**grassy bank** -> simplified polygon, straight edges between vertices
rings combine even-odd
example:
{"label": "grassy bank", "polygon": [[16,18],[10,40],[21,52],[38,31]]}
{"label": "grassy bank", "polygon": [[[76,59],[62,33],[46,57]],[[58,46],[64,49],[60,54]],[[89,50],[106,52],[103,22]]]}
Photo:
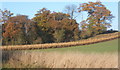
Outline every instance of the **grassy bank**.
{"label": "grassy bank", "polygon": [[45,49],[31,50],[28,51],[40,51],[53,52],[57,52],[55,51],[60,52],[81,52],[88,53],[86,52],[91,53],[89,52],[93,53],[91,52],[96,53],[98,52],[99,53],[109,52],[107,53],[113,52],[117,52],[118,50],[118,39],[116,39],[114,40],[108,41],[94,44],[87,45],[79,46],[75,46],[63,48],[55,48]]}

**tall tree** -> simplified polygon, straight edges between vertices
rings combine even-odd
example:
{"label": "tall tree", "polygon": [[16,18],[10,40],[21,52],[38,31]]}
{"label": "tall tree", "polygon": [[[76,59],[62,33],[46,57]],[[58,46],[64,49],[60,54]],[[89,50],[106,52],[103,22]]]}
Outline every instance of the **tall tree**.
{"label": "tall tree", "polygon": [[38,24],[39,28],[42,32],[39,32],[39,35],[42,37],[43,43],[47,43],[45,42],[49,43],[53,42],[53,37],[52,33],[53,31],[51,27],[50,26],[50,22],[48,21],[52,18],[49,16],[51,13],[51,11],[46,9],[47,8],[44,8],[40,9],[39,12],[38,10],[36,15],[35,13],[35,17],[32,19]]}
{"label": "tall tree", "polygon": [[[3,37],[3,34],[5,32],[5,28],[7,24],[7,22],[9,19],[13,15],[13,13],[11,13],[11,11],[8,10],[2,10],[0,9],[0,23],[2,27],[1,28],[2,29],[2,37]],[[3,40],[2,40],[3,41]],[[2,42],[3,43],[3,42]]]}
{"label": "tall tree", "polygon": [[[78,22],[77,24],[76,20],[72,19],[70,19],[70,15],[68,14],[67,14],[60,12],[56,13],[58,12],[52,12],[51,14],[51,11],[44,8],[42,9],[38,12],[37,11],[36,17],[33,18],[33,20],[37,23],[38,23],[40,29],[41,27],[42,33],[42,37],[45,43],[46,42],[56,42],[69,41],[78,40],[73,38],[78,38],[76,33],[79,32],[78,26]],[[62,33],[64,34],[59,34]],[[74,32],[75,31],[77,32]]]}
{"label": "tall tree", "polygon": [[86,11],[88,13],[88,17],[85,21],[84,19],[84,23],[82,22],[81,24],[83,28],[81,28],[85,30],[85,29],[91,34],[89,35],[94,35],[104,32],[102,31],[106,31],[108,27],[109,29],[110,25],[111,27],[110,22],[111,24],[111,20],[114,16],[110,13],[112,12],[106,8],[101,2],[88,2],[90,3],[85,3],[81,4],[79,8],[79,12]]}
{"label": "tall tree", "polygon": [[[37,30],[36,26],[37,26],[33,21],[29,20],[27,16],[25,15],[18,15],[13,17],[11,17],[6,23],[8,24],[5,24],[5,31],[3,33],[3,45],[8,45],[12,44],[10,45],[19,44],[29,44],[36,43],[33,41],[37,40],[38,34],[37,35]],[[40,41],[39,43],[41,43]]]}

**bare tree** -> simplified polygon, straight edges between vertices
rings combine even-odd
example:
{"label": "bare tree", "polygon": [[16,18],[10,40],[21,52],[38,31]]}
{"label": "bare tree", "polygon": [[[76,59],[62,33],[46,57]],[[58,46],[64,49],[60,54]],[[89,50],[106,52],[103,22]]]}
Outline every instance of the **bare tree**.
{"label": "bare tree", "polygon": [[71,5],[69,5],[65,6],[65,11],[68,15],[69,14],[71,19],[75,19],[77,17],[75,16],[74,16],[77,11],[77,6],[73,4]]}

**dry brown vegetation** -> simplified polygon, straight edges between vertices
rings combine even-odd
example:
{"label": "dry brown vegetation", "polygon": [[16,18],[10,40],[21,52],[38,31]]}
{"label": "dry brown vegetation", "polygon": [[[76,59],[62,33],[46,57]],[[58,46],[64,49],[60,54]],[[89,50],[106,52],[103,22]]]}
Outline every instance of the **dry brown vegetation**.
{"label": "dry brown vegetation", "polygon": [[100,36],[101,35],[95,36],[97,37],[87,39],[74,42],[69,42],[59,43],[55,43],[41,44],[27,45],[18,45],[14,46],[16,45],[12,46],[13,45],[9,46],[6,46],[0,47],[0,49],[5,50],[26,50],[30,49],[28,50],[33,49],[42,49],[51,48],[55,48],[68,47],[72,46],[85,45],[96,43],[105,41],[118,38],[119,37],[120,37],[120,35],[118,35],[118,32],[115,33],[105,34],[104,34]]}
{"label": "dry brown vegetation", "polygon": [[[55,51],[50,52],[40,51],[33,51],[21,50],[11,51],[11,50],[9,51],[3,51],[3,58],[2,56],[3,62],[3,68],[117,68],[118,66],[118,54],[117,52],[113,52],[109,53],[108,52],[102,53],[94,53],[96,52],[89,53],[85,53],[74,51],[76,52],[65,52],[63,53]],[[43,44],[30,45],[12,46],[12,49],[16,48],[17,49],[29,49],[33,48],[38,49],[42,47],[43,48],[47,48],[54,47],[52,48],[59,47],[63,47],[75,45],[82,45],[87,43],[87,44],[95,43],[108,40],[114,39],[119,37],[118,34],[119,33],[110,33],[112,34],[107,34],[99,35],[95,37],[84,40],[74,42],[60,43]],[[7,46],[4,46],[6,50],[8,49],[9,50],[9,45],[8,48],[6,48]]]}
{"label": "dry brown vegetation", "polygon": [[[3,56],[3,68],[117,68],[118,66],[118,57],[117,53],[103,53],[105,54],[98,53],[94,53],[88,54],[88,53],[72,52],[61,53],[57,52],[42,52],[38,51],[40,52],[34,51],[35,52],[23,51],[14,51],[14,53],[13,52],[9,53],[9,54],[8,53],[6,57],[5,53]],[[12,53],[14,54],[10,55]],[[2,52],[4,53],[6,52]],[[5,59],[6,58],[8,59]]]}

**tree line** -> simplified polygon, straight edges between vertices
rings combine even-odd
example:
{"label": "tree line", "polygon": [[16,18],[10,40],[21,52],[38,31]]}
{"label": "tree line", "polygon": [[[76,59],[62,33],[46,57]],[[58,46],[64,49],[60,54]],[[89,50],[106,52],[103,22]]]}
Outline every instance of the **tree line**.
{"label": "tree line", "polygon": [[[10,13],[12,12],[8,10],[0,10],[0,12],[2,16],[0,19],[0,21],[2,24],[2,45],[18,45],[33,44],[50,43],[54,43],[64,42],[75,41],[88,38],[104,32],[107,31],[107,28],[111,27],[111,22],[114,17],[111,13],[111,11],[106,8],[101,2],[89,2],[87,3],[82,3],[77,9],[77,6],[73,5],[69,5],[65,7],[65,13],[61,12],[53,12],[45,8],[38,10],[34,17],[31,19],[27,18],[29,17],[25,15],[19,15],[13,16],[14,13]],[[86,20],[82,20],[79,24],[76,20],[76,16],[74,16],[76,12],[79,13],[83,12],[87,12],[88,15]],[[80,14],[79,16],[81,16]]]}

